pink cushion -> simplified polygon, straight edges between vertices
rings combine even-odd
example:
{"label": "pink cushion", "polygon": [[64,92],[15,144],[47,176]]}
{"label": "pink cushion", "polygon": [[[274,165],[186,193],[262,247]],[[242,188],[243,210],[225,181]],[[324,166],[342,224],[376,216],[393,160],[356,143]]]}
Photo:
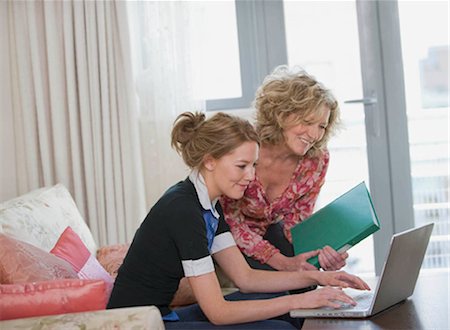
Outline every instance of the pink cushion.
{"label": "pink cushion", "polygon": [[0,320],[4,320],[28,317],[98,310],[106,308],[107,299],[105,281],[99,280],[62,279],[64,280],[45,281],[33,283],[17,284],[4,284],[0,285]]}
{"label": "pink cushion", "polygon": [[77,278],[77,274],[72,269],[70,265],[65,261],[28,243],[17,240],[4,234],[0,234],[0,283],[7,284],[32,282],[68,278]]}
{"label": "pink cushion", "polygon": [[124,258],[126,255],[130,245],[128,244],[116,244],[102,247],[98,249],[97,254],[97,259],[107,272],[114,278],[117,276],[118,268],[122,265]]}
{"label": "pink cushion", "polygon": [[50,252],[52,254],[68,262],[77,274],[78,278],[83,279],[100,279],[105,281],[107,285],[107,291],[109,292],[112,288],[114,280],[89,251],[80,238],[69,225],[62,233],[55,246]]}

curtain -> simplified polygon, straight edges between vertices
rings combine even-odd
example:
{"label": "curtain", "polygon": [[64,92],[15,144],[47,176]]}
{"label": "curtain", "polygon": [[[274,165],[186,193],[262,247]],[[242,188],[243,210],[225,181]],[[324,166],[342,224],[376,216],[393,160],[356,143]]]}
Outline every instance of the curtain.
{"label": "curtain", "polygon": [[131,240],[146,211],[137,107],[133,86],[128,20],[125,1],[9,1],[1,7],[7,9],[7,28],[8,38],[6,48],[2,46],[8,52],[9,76],[1,78],[10,80],[12,115],[11,121],[14,149],[16,190],[19,195],[39,187],[52,185],[61,182],[68,188],[99,245],[127,242]]}
{"label": "curtain", "polygon": [[185,111],[203,111],[205,107],[203,101],[194,99],[193,83],[194,72],[191,60],[192,48],[195,44],[194,39],[202,36],[198,32],[198,21],[202,14],[203,2],[183,1],[145,1],[143,2],[128,2],[134,71],[140,113],[139,118],[139,128],[142,150],[147,206],[151,207],[154,203],[167,188],[187,176],[188,170],[181,158],[170,146],[170,135],[173,122],[178,115]]}

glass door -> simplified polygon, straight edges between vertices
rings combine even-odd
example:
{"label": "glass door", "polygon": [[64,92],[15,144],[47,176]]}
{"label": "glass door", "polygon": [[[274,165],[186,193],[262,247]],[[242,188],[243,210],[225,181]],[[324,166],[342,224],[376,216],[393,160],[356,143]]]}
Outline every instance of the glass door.
{"label": "glass door", "polygon": [[[449,214],[449,75],[448,67],[449,55],[449,3],[445,1],[400,1],[398,5],[402,48],[402,54],[405,82],[405,90],[409,137],[409,147],[411,158],[411,170],[415,224],[420,225],[430,222],[436,223],[434,229],[424,263],[422,268],[448,268],[450,253]],[[416,24],[419,17],[421,24]]]}
{"label": "glass door", "polygon": [[372,190],[383,212],[384,226],[379,234],[375,235],[375,252],[376,268],[379,273],[390,239],[390,234],[429,222],[435,222],[435,227],[422,268],[449,268],[448,193],[449,156],[448,151],[448,46],[449,3],[445,1],[357,1],[364,91],[365,95],[375,94],[378,102],[378,110],[366,124],[366,130],[372,125],[376,134],[368,134],[369,172],[373,182],[373,174],[378,177]]}

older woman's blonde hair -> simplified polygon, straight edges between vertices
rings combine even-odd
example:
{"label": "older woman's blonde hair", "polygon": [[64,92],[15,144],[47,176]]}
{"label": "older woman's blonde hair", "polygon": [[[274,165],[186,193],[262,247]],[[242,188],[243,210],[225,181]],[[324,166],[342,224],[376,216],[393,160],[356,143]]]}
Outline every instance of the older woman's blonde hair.
{"label": "older woman's blonde hair", "polygon": [[340,114],[338,103],[330,90],[326,88],[312,76],[300,68],[290,68],[286,66],[279,66],[269,75],[264,79],[263,83],[257,91],[253,105],[256,109],[256,129],[262,143],[276,145],[283,143],[285,140],[283,133],[286,128],[302,123],[307,119],[317,119],[323,114],[322,105],[327,106],[330,110],[329,122],[326,128],[323,138],[315,143],[313,147],[308,151],[308,155],[314,156],[318,151],[325,148],[330,137],[335,131],[338,126]]}
{"label": "older woman's blonde hair", "polygon": [[259,138],[253,126],[247,120],[234,116],[223,113],[217,113],[207,120],[205,114],[198,112],[186,112],[179,115],[175,120],[171,136],[171,145],[182,157],[187,166],[191,168],[199,168],[203,165],[204,157],[209,155],[216,159],[220,159],[223,156],[231,152],[245,142],[255,142],[259,145]]}

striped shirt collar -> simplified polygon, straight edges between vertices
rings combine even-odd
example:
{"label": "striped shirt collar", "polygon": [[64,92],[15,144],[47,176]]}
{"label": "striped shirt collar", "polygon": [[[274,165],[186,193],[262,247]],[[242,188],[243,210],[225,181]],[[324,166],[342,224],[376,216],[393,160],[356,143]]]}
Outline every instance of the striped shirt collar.
{"label": "striped shirt collar", "polygon": [[197,169],[193,169],[189,175],[190,180],[194,186],[199,199],[200,203],[205,210],[210,210],[216,219],[219,219],[220,215],[216,209],[216,205],[219,198],[217,198],[212,201],[209,198],[208,190],[203,177]]}

